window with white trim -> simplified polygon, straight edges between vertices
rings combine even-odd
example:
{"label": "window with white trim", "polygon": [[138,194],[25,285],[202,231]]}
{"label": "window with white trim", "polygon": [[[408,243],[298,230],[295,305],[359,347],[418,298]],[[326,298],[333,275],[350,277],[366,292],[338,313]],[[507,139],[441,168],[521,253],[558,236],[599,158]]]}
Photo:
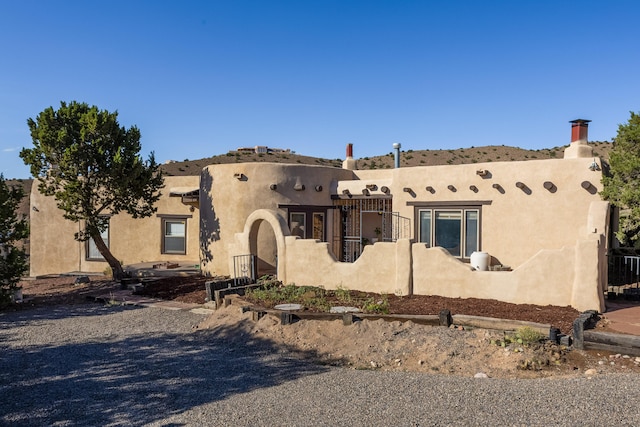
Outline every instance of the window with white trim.
{"label": "window with white trim", "polygon": [[479,250],[479,209],[475,208],[418,208],[418,236],[419,242],[425,243],[429,246],[439,246],[444,248],[453,256],[461,258],[469,258],[473,252]]}
{"label": "window with white trim", "polygon": [[292,235],[301,237],[302,239],[306,238],[306,213],[302,212],[291,212],[289,215],[289,221],[291,233]]}
{"label": "window with white trim", "polygon": [[163,254],[186,254],[186,224],[187,220],[186,218],[176,219],[162,218],[162,225],[163,230],[162,251]]}

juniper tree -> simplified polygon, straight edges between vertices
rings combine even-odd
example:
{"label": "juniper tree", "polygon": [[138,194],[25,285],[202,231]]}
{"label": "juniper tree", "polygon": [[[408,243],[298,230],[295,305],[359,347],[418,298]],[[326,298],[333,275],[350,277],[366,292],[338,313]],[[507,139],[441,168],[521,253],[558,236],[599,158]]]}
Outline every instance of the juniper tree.
{"label": "juniper tree", "polygon": [[82,241],[93,240],[99,252],[110,265],[115,279],[121,278],[123,273],[121,264],[106,245],[100,234],[109,226],[106,218],[124,211],[134,218],[150,217],[156,210],[155,204],[160,198],[160,190],[163,186],[163,177],[152,152],[145,162],[141,156],[140,132],[135,125],[127,129],[119,125],[117,118],[118,113],[98,109],[98,107],[73,101],[68,104],[62,101],[59,109],[47,108],[34,119],[27,120],[34,148],[21,150],[20,156],[26,165],[30,166],[31,174],[38,179],[38,189],[42,194],[54,197],[65,218],[81,225],[79,233],[75,233],[75,240]]}
{"label": "juniper tree", "polygon": [[24,250],[16,246],[17,242],[28,237],[28,226],[27,221],[23,218],[18,218],[17,209],[20,202],[24,196],[22,187],[8,185],[1,173],[0,176],[0,307],[9,302],[11,295],[16,288],[21,277],[27,270],[26,254]]}
{"label": "juniper tree", "polygon": [[619,125],[617,135],[614,140],[613,147],[609,155],[609,173],[603,177],[603,190],[601,194],[603,198],[624,211],[624,215],[621,215],[619,229],[616,236],[623,245],[640,246],[640,119],[640,115],[632,112],[628,123]]}

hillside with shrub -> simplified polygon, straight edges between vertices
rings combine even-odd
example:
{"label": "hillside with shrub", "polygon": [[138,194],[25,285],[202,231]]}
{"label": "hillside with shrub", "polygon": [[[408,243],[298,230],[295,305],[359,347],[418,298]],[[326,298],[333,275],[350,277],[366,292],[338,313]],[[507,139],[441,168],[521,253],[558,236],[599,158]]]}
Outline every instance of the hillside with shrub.
{"label": "hillside with shrub", "polygon": [[[401,151],[400,167],[408,167],[442,165],[448,165],[492,162],[538,160],[563,157],[566,146],[535,150],[529,150],[501,145],[441,150],[411,150]],[[232,151],[224,154],[196,160],[170,161],[162,165],[163,171],[170,176],[198,175],[203,168],[209,165],[251,162],[259,162],[282,163],[326,166],[340,168],[342,164],[343,158],[328,159],[306,156],[294,153],[248,153]],[[393,151],[379,156],[358,158],[358,169],[388,169],[394,167],[394,156]],[[593,149],[595,157],[600,157],[607,159],[612,146],[612,142],[590,142],[589,144]]]}

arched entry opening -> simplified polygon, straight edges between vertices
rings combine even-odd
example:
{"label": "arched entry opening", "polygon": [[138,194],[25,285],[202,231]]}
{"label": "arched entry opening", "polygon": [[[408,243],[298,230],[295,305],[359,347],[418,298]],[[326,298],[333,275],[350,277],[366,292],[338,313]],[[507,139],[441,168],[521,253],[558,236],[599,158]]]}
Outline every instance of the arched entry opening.
{"label": "arched entry opening", "polygon": [[250,214],[246,221],[243,233],[236,235],[237,243],[230,252],[233,256],[251,255],[255,260],[253,266],[256,278],[262,275],[276,273],[277,279],[286,283],[286,254],[285,237],[290,236],[290,231],[286,221],[278,211],[266,209],[259,209]]}
{"label": "arched entry opening", "polygon": [[260,277],[264,275],[277,275],[277,263],[278,249],[275,231],[270,223],[263,219],[259,219],[251,224],[251,229],[249,235],[249,245],[250,253],[255,256],[255,261],[256,277]]}

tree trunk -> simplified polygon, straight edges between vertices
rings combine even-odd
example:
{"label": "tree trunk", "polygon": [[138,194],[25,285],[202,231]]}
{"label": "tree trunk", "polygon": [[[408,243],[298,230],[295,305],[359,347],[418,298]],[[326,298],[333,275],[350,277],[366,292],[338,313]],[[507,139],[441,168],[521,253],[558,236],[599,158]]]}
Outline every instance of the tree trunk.
{"label": "tree trunk", "polygon": [[95,236],[91,236],[95,243],[98,250],[111,267],[113,278],[115,280],[121,280],[124,276],[124,272],[121,264],[112,254],[99,233],[98,232]]}

